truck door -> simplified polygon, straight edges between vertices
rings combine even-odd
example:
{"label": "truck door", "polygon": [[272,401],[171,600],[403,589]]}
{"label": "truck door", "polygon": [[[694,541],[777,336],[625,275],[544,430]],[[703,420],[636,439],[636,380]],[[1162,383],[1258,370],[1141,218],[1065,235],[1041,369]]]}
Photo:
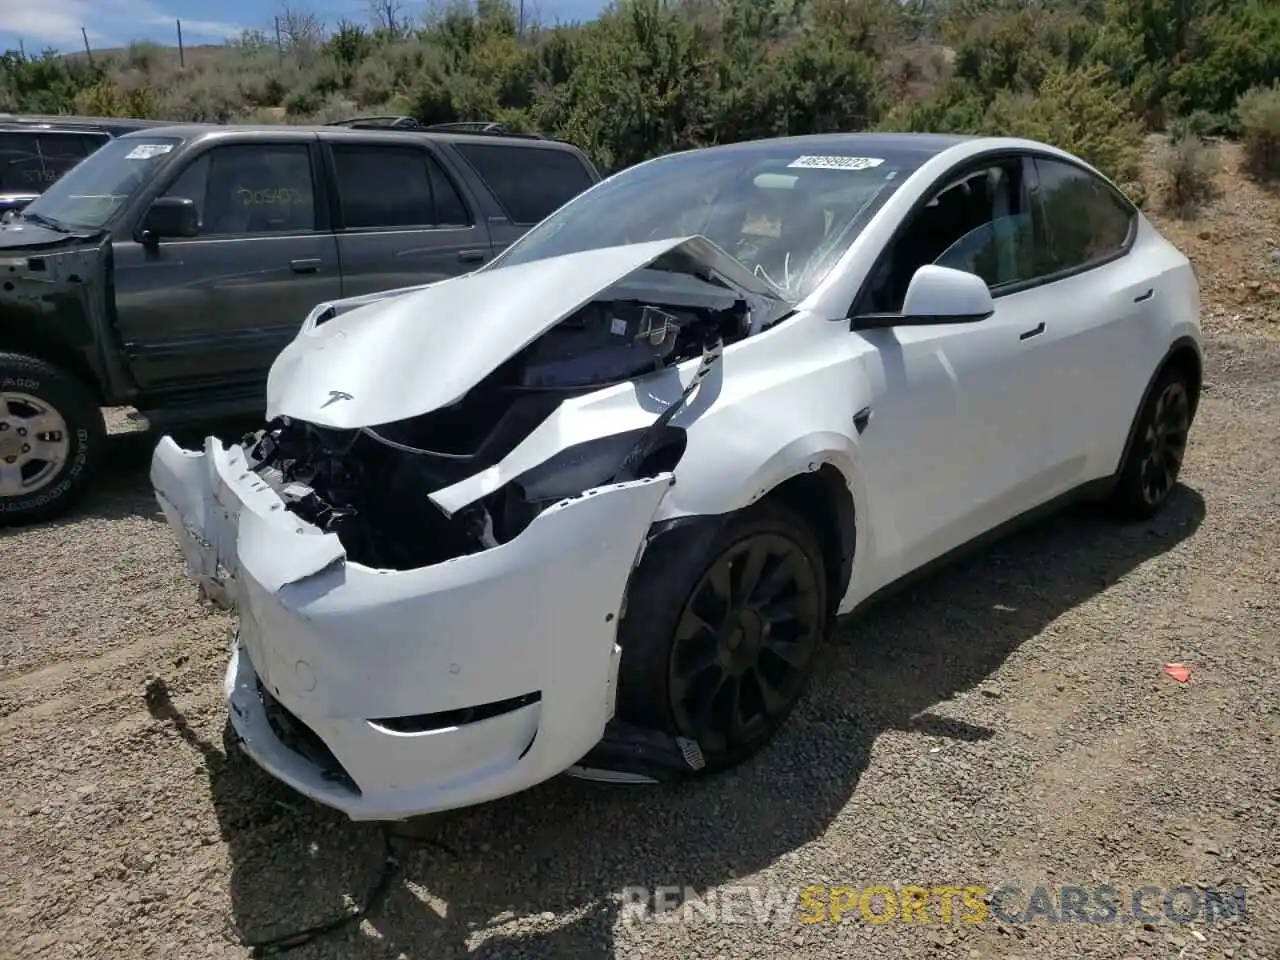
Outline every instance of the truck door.
{"label": "truck door", "polygon": [[348,297],[433,282],[471,272],[493,256],[487,228],[425,142],[386,143],[382,142],[328,143],[340,209],[337,245],[341,266],[343,295]]}
{"label": "truck door", "polygon": [[196,386],[207,380],[222,386],[263,381],[271,364],[315,304],[342,295],[337,246],[316,176],[318,155],[314,143],[294,138],[277,142],[266,140],[212,146],[170,173],[172,179],[160,195],[193,199],[199,212],[200,234],[191,239],[163,239],[151,245],[129,240],[115,244],[116,325],[132,372],[143,390]]}

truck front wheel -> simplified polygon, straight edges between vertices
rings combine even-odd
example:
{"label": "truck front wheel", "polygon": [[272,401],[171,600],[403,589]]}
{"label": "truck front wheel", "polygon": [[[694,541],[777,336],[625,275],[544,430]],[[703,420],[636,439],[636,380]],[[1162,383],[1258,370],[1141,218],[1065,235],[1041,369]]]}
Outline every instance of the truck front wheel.
{"label": "truck front wheel", "polygon": [[19,354],[0,352],[0,526],[19,526],[46,520],[67,511],[88,489],[100,460],[105,434],[102,412],[89,392],[76,378],[43,360]]}

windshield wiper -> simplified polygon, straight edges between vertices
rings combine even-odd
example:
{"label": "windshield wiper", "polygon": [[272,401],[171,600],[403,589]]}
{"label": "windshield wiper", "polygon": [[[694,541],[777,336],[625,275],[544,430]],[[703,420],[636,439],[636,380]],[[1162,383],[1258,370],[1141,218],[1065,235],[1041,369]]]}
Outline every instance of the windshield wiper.
{"label": "windshield wiper", "polygon": [[73,232],[72,229],[62,222],[39,213],[23,210],[21,213],[23,219],[38,223],[60,233],[69,234]]}

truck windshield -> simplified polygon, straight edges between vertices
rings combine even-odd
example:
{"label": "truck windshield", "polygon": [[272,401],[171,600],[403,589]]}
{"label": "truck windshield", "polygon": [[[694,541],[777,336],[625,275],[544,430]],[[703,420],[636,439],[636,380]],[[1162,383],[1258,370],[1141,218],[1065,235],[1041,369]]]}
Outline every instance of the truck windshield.
{"label": "truck windshield", "polygon": [[49,186],[43,194],[23,209],[22,217],[73,228],[101,229],[152,178],[182,141],[172,137],[126,137],[109,141]]}

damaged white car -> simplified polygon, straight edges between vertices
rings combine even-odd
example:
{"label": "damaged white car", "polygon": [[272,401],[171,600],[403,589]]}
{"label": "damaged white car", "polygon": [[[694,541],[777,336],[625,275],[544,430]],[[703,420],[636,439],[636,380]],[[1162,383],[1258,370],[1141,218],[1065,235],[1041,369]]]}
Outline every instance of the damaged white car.
{"label": "damaged white car", "polygon": [[1102,175],[1061,150],[1022,140],[857,134],[756,142],[670,155],[621,172],[571,201],[480,271],[434,285],[317,306],[270,371],[267,428],[239,444],[185,452],[166,436],[155,452],[151,480],[197,584],[239,619],[226,685],[231,721],[247,753],[279,779],[356,819],[394,819],[469,805],[517,792],[559,774],[653,780],[721,769],[754,754],[780,726],[802,694],[831,620],[941,557],[1067,497],[1092,492],[1137,517],[1153,514],[1173,490],[1202,385],[1198,285],[1189,263]]}

